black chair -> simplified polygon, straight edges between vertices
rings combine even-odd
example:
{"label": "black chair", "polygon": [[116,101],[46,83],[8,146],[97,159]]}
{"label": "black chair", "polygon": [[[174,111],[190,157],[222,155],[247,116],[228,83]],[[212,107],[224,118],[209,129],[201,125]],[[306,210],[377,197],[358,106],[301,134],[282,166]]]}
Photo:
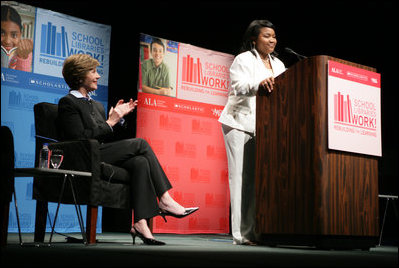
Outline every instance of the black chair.
{"label": "black chair", "polygon": [[[91,172],[92,177],[75,177],[73,180],[73,187],[75,192],[78,205],[87,205],[86,232],[87,240],[89,244],[96,243],[96,229],[98,206],[127,209],[131,207],[131,197],[129,173],[124,169],[101,162],[100,157],[99,144],[97,140],[76,140],[72,141],[58,142],[59,137],[57,129],[57,123],[58,105],[49,103],[42,102],[34,105],[34,112],[36,136],[36,153],[35,166],[38,166],[39,157],[38,153],[42,147],[43,143],[49,143],[50,150],[59,149],[63,150],[64,155],[64,159],[61,166],[62,169],[78,171]],[[45,177],[35,176],[33,186],[33,198],[37,200],[36,209],[36,216],[34,242],[43,242],[45,233],[46,221],[46,217],[48,209],[48,202],[59,202],[60,192],[63,182],[63,178],[59,177]],[[64,193],[60,202],[63,204],[74,204],[73,192],[70,185],[66,183]]]}

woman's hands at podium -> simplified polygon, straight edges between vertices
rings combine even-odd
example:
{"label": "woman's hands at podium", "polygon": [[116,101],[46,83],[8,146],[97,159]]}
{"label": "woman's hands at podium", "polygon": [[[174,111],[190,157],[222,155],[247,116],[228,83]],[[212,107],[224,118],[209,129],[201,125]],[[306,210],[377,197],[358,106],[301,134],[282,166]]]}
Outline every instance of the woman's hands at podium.
{"label": "woman's hands at podium", "polygon": [[259,87],[264,89],[268,91],[270,94],[273,90],[274,81],[274,77],[269,77],[265,79],[260,82]]}

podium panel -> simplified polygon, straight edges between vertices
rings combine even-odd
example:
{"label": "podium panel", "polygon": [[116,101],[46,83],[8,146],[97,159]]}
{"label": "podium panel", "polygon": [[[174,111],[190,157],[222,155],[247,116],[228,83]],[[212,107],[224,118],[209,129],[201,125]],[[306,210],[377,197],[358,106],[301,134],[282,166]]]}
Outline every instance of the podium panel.
{"label": "podium panel", "polygon": [[350,241],[354,242],[353,247],[367,248],[377,244],[379,228],[378,199],[378,157],[332,150],[328,150],[327,90],[328,60],[331,60],[371,71],[375,69],[327,56],[315,56],[299,62],[275,79],[275,89],[271,94],[259,92],[257,99],[256,141],[257,145],[256,162],[256,190],[257,230],[262,236],[263,242],[267,244],[291,244],[330,245],[334,247],[341,245],[350,246]]}

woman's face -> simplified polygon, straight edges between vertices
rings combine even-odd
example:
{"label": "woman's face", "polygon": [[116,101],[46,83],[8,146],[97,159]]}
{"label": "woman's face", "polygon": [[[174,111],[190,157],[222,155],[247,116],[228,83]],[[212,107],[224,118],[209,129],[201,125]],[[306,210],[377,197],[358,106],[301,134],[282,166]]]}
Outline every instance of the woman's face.
{"label": "woman's face", "polygon": [[96,90],[98,86],[97,83],[99,78],[101,77],[97,72],[96,67],[88,72],[81,86],[81,87],[85,88],[87,92],[90,92]]}
{"label": "woman's face", "polygon": [[151,54],[154,62],[156,66],[158,66],[162,63],[164,56],[164,50],[162,45],[155,43],[153,43],[152,46]]}
{"label": "woman's face", "polygon": [[21,39],[21,31],[19,25],[11,21],[1,21],[1,45],[8,51],[14,47],[17,47],[19,42]]}
{"label": "woman's face", "polygon": [[276,46],[277,42],[275,32],[272,28],[264,27],[260,29],[260,33],[255,41],[255,47],[258,52],[262,55],[264,55],[264,56],[273,52]]}

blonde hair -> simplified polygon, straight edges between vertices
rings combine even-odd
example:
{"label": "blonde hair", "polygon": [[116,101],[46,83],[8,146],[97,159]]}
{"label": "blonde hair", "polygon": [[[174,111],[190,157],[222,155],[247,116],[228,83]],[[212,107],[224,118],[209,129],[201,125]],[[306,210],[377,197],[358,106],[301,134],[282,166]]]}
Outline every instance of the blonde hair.
{"label": "blonde hair", "polygon": [[65,59],[63,65],[62,74],[65,80],[69,87],[73,90],[77,90],[82,83],[88,72],[96,68],[100,63],[89,55],[85,54],[74,54]]}

